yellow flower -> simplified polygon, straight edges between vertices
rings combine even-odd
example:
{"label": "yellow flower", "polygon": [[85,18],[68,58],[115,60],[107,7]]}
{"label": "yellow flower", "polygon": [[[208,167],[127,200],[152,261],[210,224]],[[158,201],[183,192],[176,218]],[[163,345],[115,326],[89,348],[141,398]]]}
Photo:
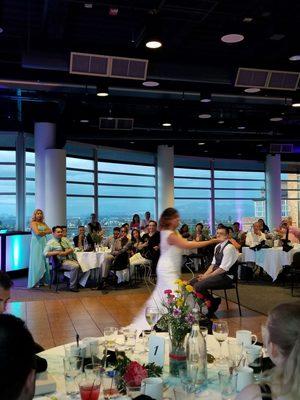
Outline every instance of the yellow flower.
{"label": "yellow flower", "polygon": [[180,279],[176,279],[175,282],[175,284],[179,284],[177,285],[182,286],[182,280]]}
{"label": "yellow flower", "polygon": [[177,299],[176,304],[177,307],[181,307],[182,306],[184,301],[182,300],[184,299]]}
{"label": "yellow flower", "polygon": [[186,281],[182,281],[183,285],[187,285],[189,283]]}
{"label": "yellow flower", "polygon": [[192,290],[194,290],[192,286],[188,284],[186,287],[186,290],[190,293],[194,291]]}

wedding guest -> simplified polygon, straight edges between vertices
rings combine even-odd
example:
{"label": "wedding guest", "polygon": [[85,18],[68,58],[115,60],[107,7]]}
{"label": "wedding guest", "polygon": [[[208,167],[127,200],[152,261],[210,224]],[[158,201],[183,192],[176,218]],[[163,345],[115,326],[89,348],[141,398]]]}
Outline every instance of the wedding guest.
{"label": "wedding guest", "polygon": [[13,283],[7,273],[0,271],[0,314],[4,313],[6,310],[7,304],[10,299],[10,290],[13,284]]}
{"label": "wedding guest", "polygon": [[245,243],[246,235],[247,234],[240,229],[240,223],[238,222],[234,222],[232,226],[233,230],[232,237],[234,239],[240,244],[243,246]]}
{"label": "wedding guest", "polygon": [[74,246],[82,250],[90,251],[94,249],[94,243],[92,238],[90,234],[86,234],[84,226],[79,226],[78,229],[78,235],[74,236],[73,240],[74,244]]}
{"label": "wedding guest", "polygon": [[132,218],[132,220],[130,224],[130,230],[135,229],[133,228],[140,229],[140,218],[138,214],[134,214]]}
{"label": "wedding guest", "polygon": [[132,243],[131,251],[133,254],[137,253],[141,253],[143,249],[147,246],[147,242],[144,241],[141,237],[140,232],[138,229],[134,228],[132,231],[131,238],[131,245]]}
{"label": "wedding guest", "polygon": [[122,230],[123,228],[126,229],[126,233],[127,231],[126,235],[129,241],[130,239],[131,241],[131,235],[129,227],[129,224],[128,223],[124,223],[121,227]]}
{"label": "wedding guest", "polygon": [[146,226],[148,226],[149,223],[151,219],[151,215],[149,211],[146,211],[145,213],[145,217],[142,221],[141,225],[141,229],[144,230]]}
{"label": "wedding guest", "polygon": [[104,247],[108,247],[110,249],[112,248],[116,239],[118,239],[118,238],[120,234],[120,228],[118,227],[114,227],[113,230],[113,234],[108,237],[104,240],[103,245]]}
{"label": "wedding guest", "polygon": [[151,262],[152,273],[156,273],[156,268],[160,254],[160,233],[157,229],[157,222],[153,220],[149,221],[148,229],[148,233],[143,236],[143,239],[147,245],[144,249],[142,253],[145,258],[149,259],[152,263]]}
{"label": "wedding guest", "polygon": [[97,214],[93,213],[91,215],[91,220],[88,224],[89,233],[91,236],[94,243],[101,243],[101,242],[103,238],[104,232],[101,227],[101,225],[97,220],[96,215]]}
{"label": "wedding guest", "polygon": [[70,246],[72,246],[73,240],[73,238],[69,238],[68,236],[68,232],[67,227],[66,225],[62,225],[61,228],[62,228],[63,236],[65,239],[66,241],[67,239],[70,244]]}
{"label": "wedding guest", "polygon": [[300,301],[277,305],[269,314],[266,325],[262,328],[264,346],[267,350],[268,354],[275,366],[274,368],[265,372],[261,383],[249,385],[240,392],[235,399],[240,400],[261,400],[265,399],[274,400],[296,400],[300,399],[300,336],[299,332],[300,322]]}
{"label": "wedding guest", "polygon": [[189,231],[189,226],[187,224],[183,224],[180,229],[179,231],[182,237],[189,240],[189,239],[193,238],[192,237]]}
{"label": "wedding guest", "polygon": [[12,315],[6,314],[0,315],[0,396],[1,400],[32,400],[34,396],[35,388],[36,371],[35,344],[32,336],[22,320]]}
{"label": "wedding guest", "polygon": [[233,238],[233,229],[232,227],[228,227],[229,233],[229,240],[232,245],[240,252],[240,251],[242,247],[240,243],[238,243],[238,241]]}
{"label": "wedding guest", "polygon": [[282,222],[279,229],[277,229],[277,231],[282,239],[286,239],[286,235],[288,236],[287,239],[292,243],[299,243],[300,235],[300,230],[291,226],[289,226],[287,221],[283,221],[285,222]]}
{"label": "wedding guest", "polygon": [[44,220],[44,214],[42,210],[36,209],[32,215],[30,226],[32,235],[31,237],[30,250],[29,268],[28,281],[28,288],[32,288],[37,286],[41,284],[49,283],[50,278],[49,271],[49,265],[48,261],[44,255],[44,250],[46,243],[46,235],[51,233],[51,229],[47,225]]}
{"label": "wedding guest", "polygon": [[221,298],[216,298],[209,292],[212,290],[226,287],[227,286],[232,286],[233,276],[235,272],[232,267],[234,267],[238,258],[238,253],[235,247],[230,243],[229,236],[229,230],[227,227],[218,228],[216,236],[220,243],[215,248],[212,263],[208,268],[204,274],[200,274],[197,278],[192,279],[190,283],[193,285],[197,293],[203,295],[204,299],[210,301],[210,307],[208,307],[208,316],[212,317],[217,310],[221,302]]}
{"label": "wedding guest", "polygon": [[265,234],[270,232],[270,230],[268,226],[266,225],[264,220],[262,219],[258,219],[258,221],[261,232],[265,233]]}
{"label": "wedding guest", "polygon": [[[70,291],[74,292],[78,292],[78,280],[81,270],[80,266],[75,257],[73,247],[70,247],[69,243],[63,238],[62,234],[62,230],[60,226],[54,226],[52,229],[53,238],[48,241],[46,245],[44,250],[44,254],[46,257],[57,256],[62,265],[64,269],[70,270]],[[89,275],[89,271],[85,273]]]}
{"label": "wedding guest", "polygon": [[204,227],[202,223],[197,223],[195,227],[195,231],[193,235],[193,240],[199,241],[208,240],[210,239],[208,232],[204,232]]}
{"label": "wedding guest", "polygon": [[254,222],[252,226],[252,231],[248,231],[246,237],[246,246],[248,246],[251,248],[256,246],[260,244],[261,242],[266,240],[266,237],[264,233],[260,231],[260,226],[258,222]]}

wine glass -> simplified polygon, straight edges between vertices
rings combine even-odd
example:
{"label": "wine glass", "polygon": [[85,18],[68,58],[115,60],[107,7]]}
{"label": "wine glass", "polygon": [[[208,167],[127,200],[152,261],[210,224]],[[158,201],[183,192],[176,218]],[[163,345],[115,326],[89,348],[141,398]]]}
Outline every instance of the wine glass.
{"label": "wine glass", "polygon": [[158,308],[152,307],[146,307],[145,312],[145,316],[147,321],[151,328],[151,333],[155,332],[154,331],[153,329],[155,325],[158,321],[160,317],[160,310],[159,312]]}
{"label": "wine glass", "polygon": [[220,345],[220,357],[217,359],[222,362],[226,359],[225,358],[223,355],[222,347],[222,343],[226,341],[229,333],[228,323],[225,321],[219,321],[214,323],[213,324],[212,331],[214,336],[219,343]]}

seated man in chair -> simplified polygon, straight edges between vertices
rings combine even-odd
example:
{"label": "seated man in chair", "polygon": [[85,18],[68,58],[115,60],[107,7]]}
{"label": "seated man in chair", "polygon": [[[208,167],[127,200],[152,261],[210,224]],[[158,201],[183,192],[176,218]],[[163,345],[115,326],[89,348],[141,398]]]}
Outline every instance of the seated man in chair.
{"label": "seated man in chair", "polygon": [[208,305],[208,316],[211,317],[217,310],[221,302],[221,298],[215,298],[210,294],[208,290],[219,289],[223,289],[232,285],[234,276],[233,268],[235,268],[238,257],[238,253],[234,246],[229,242],[229,229],[224,226],[216,230],[217,232],[216,237],[222,241],[215,247],[212,263],[204,274],[200,274],[197,278],[192,279],[190,283],[193,285],[200,298],[202,297],[205,300],[210,300],[205,303]]}

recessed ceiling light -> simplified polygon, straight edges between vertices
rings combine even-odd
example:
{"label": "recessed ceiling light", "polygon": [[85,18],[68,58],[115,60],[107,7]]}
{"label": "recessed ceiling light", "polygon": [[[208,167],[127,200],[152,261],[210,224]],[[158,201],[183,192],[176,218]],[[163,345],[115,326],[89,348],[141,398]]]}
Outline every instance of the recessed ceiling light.
{"label": "recessed ceiling light", "polygon": [[290,57],[289,58],[290,61],[299,61],[300,59],[300,54],[298,55],[294,55]]}
{"label": "recessed ceiling light", "polygon": [[243,22],[248,23],[252,22],[253,20],[253,18],[251,17],[245,17],[243,20]]}
{"label": "recessed ceiling light", "polygon": [[260,92],[261,89],[259,88],[252,87],[244,89],[245,92],[248,93],[255,93]]}
{"label": "recessed ceiling light", "polygon": [[238,156],[242,156],[242,153],[237,153]]}
{"label": "recessed ceiling light", "polygon": [[262,145],[264,144],[258,144],[255,146],[260,147],[264,146]]}
{"label": "recessed ceiling light", "polygon": [[133,141],[131,141],[130,144],[135,144],[135,142]]}
{"label": "recessed ceiling light", "polygon": [[220,120],[219,119],[218,124],[224,124],[226,122],[224,120]]}
{"label": "recessed ceiling light", "polygon": [[206,144],[203,142],[199,142],[198,145],[201,146]]}
{"label": "recessed ceiling light", "polygon": [[143,86],[150,87],[154,87],[159,86],[159,82],[153,81],[145,81],[141,84],[143,84]]}
{"label": "recessed ceiling light", "polygon": [[207,119],[211,118],[211,114],[205,113],[201,114],[200,115],[199,113],[198,118],[203,119]]}
{"label": "recessed ceiling light", "polygon": [[146,47],[152,49],[156,49],[161,47],[162,45],[163,44],[159,41],[152,40],[154,41],[149,41],[146,43]]}
{"label": "recessed ceiling light", "polygon": [[80,123],[89,123],[89,120],[87,119],[82,119],[81,118]]}
{"label": "recessed ceiling light", "polygon": [[208,153],[208,150],[204,150],[204,153]]}
{"label": "recessed ceiling light", "polygon": [[165,127],[170,127],[172,124],[169,122],[165,122],[161,125]]}
{"label": "recessed ceiling light", "polygon": [[231,44],[240,42],[244,40],[244,36],[241,34],[228,34],[221,37],[221,41],[225,42],[223,43],[227,43]]}
{"label": "recessed ceiling light", "polygon": [[300,102],[296,102],[292,104],[292,107],[300,107]]}
{"label": "recessed ceiling light", "polygon": [[204,92],[205,93],[201,94],[200,102],[204,103],[208,103],[211,102],[211,97],[210,93]]}
{"label": "recessed ceiling light", "polygon": [[270,121],[273,122],[278,122],[283,120],[283,118],[281,117],[274,117],[270,118]]}
{"label": "recessed ceiling light", "polygon": [[203,103],[207,103],[211,102],[211,98],[204,98],[199,101]]}
{"label": "recessed ceiling light", "polygon": [[97,92],[97,96],[100,97],[107,97],[109,95],[108,90],[102,89],[98,89]]}
{"label": "recessed ceiling light", "polygon": [[237,127],[239,130],[244,130],[246,127],[242,125]]}
{"label": "recessed ceiling light", "polygon": [[0,33],[1,35],[4,31],[4,30],[1,26],[0,28]]}

